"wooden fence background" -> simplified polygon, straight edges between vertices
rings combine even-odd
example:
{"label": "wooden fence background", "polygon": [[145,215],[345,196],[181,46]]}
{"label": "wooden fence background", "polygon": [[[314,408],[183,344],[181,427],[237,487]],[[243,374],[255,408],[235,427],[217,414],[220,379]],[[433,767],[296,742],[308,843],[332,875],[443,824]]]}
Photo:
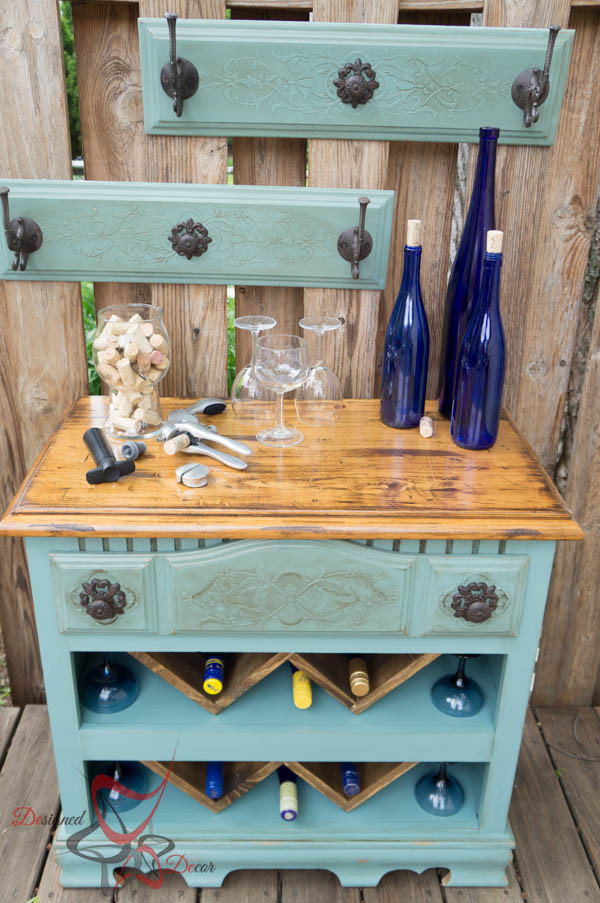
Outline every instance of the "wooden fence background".
{"label": "wooden fence background", "polygon": [[[237,0],[73,0],[86,179],[224,183],[227,178],[227,139],[145,136],[143,129],[137,29],[137,16],[162,16],[167,7],[181,16],[223,18],[229,6],[233,18],[308,20],[357,21],[467,25],[473,12],[483,12],[483,25],[547,27],[552,22],[578,30],[557,142],[553,148],[502,147],[497,169],[497,222],[507,232],[502,305],[510,357],[505,401],[514,418],[556,480],[587,535],[584,543],[563,545],[557,556],[534,694],[539,705],[600,703],[600,495],[598,434],[600,415],[600,313],[594,316],[600,278],[600,236],[594,228],[600,164],[600,0]],[[405,219],[416,216],[424,221],[423,285],[432,335],[429,396],[436,395],[444,300],[457,174],[458,146],[449,144],[234,138],[233,143],[234,182],[241,184],[298,185],[308,185],[396,189],[398,203],[387,292],[383,293],[289,288],[236,287],[236,313],[263,312],[276,316],[283,330],[295,331],[301,314],[321,312],[345,318],[344,330],[331,342],[330,355],[348,396],[377,395],[382,336],[400,278]],[[68,403],[88,390],[79,285],[66,283],[0,282],[0,422],[0,504],[6,504]],[[0,95],[4,99],[0,140],[0,178],[71,178],[71,163],[57,0],[13,0],[0,10]],[[130,300],[151,301],[163,305],[176,352],[163,392],[193,397],[226,392],[226,287],[212,286],[97,284],[94,292],[98,306]],[[0,559],[0,614],[15,705],[44,699],[24,554],[20,541],[6,541]],[[238,352],[248,357],[244,336],[238,337]]]}

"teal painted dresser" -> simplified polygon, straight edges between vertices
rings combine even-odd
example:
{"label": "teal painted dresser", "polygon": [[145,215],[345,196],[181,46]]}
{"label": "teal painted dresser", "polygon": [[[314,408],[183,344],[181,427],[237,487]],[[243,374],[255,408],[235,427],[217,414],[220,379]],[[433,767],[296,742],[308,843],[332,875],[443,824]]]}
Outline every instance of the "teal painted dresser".
{"label": "teal painted dresser", "polygon": [[[230,870],[245,868],[330,868],[345,885],[374,885],[391,869],[447,868],[450,885],[503,885],[513,843],[507,816],[556,541],[578,539],[582,535],[531,452],[508,420],[503,420],[498,443],[491,451],[470,453],[452,445],[447,422],[436,419],[433,439],[423,439],[417,431],[390,431],[379,422],[377,401],[347,401],[340,423],[328,431],[307,428],[305,444],[286,450],[259,448],[252,440],[252,428],[227,413],[219,416],[221,431],[249,441],[255,452],[243,474],[215,465],[205,489],[187,489],[174,481],[174,461],[154,442],[132,478],[89,488],[84,475],[90,464],[81,436],[86,427],[104,422],[106,399],[80,399],[40,457],[2,521],[1,531],[26,540],[64,817],[80,824],[63,824],[54,842],[65,886],[97,886],[125,862],[146,870],[157,864],[183,872],[188,885],[219,885]],[[95,762],[143,762],[154,789],[169,772],[164,791],[111,822],[113,834],[94,824],[88,781]],[[128,663],[139,679],[140,695],[131,707],[112,715],[93,714],[78,702],[78,675],[103,652]],[[430,699],[433,682],[456,667],[453,653],[478,655],[468,665],[486,696],[482,711],[470,718],[453,718],[437,710]],[[465,804],[458,814],[443,819],[421,810],[415,799],[415,784],[443,758],[465,790]],[[283,762],[298,774],[299,818],[291,823],[280,820],[277,766]],[[205,697],[200,690],[203,661],[211,653],[225,654],[225,689],[220,697]],[[118,605],[100,612],[83,603],[82,586],[95,578],[119,585]],[[357,701],[345,680],[348,654],[365,656],[371,676],[370,694]],[[313,680],[313,706],[303,711],[293,707],[289,661],[301,666]],[[225,796],[217,803],[202,795],[203,762],[225,761]],[[359,762],[364,788],[351,804],[336,784],[337,762]],[[486,584],[490,592],[475,600],[463,589],[470,583]]]}

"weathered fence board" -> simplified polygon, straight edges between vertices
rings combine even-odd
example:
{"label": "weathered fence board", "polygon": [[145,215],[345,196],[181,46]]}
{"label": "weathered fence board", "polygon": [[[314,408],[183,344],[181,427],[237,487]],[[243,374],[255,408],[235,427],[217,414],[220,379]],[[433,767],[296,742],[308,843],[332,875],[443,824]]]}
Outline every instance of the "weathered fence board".
{"label": "weathered fence board", "polygon": [[[79,285],[0,282],[0,382],[2,389],[0,396],[0,468],[1,476],[0,505],[6,506],[42,445],[60,421],[64,408],[87,388]],[[29,2],[3,5],[0,21],[0,80],[3,102],[3,127],[0,134],[0,168],[2,177],[71,178],[71,157],[57,4]],[[20,541],[5,539],[0,557],[0,614],[14,703],[43,700],[43,685],[24,553]]]}

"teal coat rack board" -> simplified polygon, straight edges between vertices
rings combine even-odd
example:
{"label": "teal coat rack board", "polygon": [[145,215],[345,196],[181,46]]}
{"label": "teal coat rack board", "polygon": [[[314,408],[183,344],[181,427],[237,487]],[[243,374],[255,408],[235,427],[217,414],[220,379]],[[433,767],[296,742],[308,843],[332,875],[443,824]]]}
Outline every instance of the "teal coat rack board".
{"label": "teal coat rack board", "polygon": [[[1,241],[0,279],[32,280],[239,284],[306,286],[379,290],[385,287],[394,201],[394,191],[152,183],[77,181],[4,180],[1,184],[9,188],[10,218],[27,217],[35,221],[44,235],[41,247],[29,255],[26,271],[12,270],[13,252]],[[339,255],[337,245],[341,233],[358,225],[360,195],[369,196],[365,225],[374,243],[370,255],[360,261],[359,278],[352,279],[350,263]],[[209,234],[205,252],[189,259],[176,253],[170,238],[173,228],[190,220],[201,225]]]}
{"label": "teal coat rack board", "polygon": [[[543,67],[548,41],[548,29],[471,28],[467,27],[245,21],[177,20],[177,55],[195,64],[199,81],[196,93],[184,101],[181,118],[174,113],[172,100],[161,87],[160,70],[169,60],[168,26],[164,19],[139,19],[145,129],[154,134],[307,137],[452,142],[477,140],[480,125],[498,125],[503,143],[551,145],[555,140],[575,32],[564,30],[558,33],[551,66],[549,94],[539,111],[539,120],[526,128],[523,113],[510,96],[514,79],[524,70]],[[371,65],[378,85],[367,102],[353,106],[340,100],[335,83],[341,68],[358,60]]]}

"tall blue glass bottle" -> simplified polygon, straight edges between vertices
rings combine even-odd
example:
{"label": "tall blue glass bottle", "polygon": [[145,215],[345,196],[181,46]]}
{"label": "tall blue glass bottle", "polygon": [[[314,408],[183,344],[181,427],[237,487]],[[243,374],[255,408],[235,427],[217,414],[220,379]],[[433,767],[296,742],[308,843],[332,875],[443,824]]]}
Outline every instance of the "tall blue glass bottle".
{"label": "tall blue glass bottle", "polygon": [[408,220],[407,243],[404,249],[404,267],[401,285],[386,331],[382,375],[382,387],[380,411],[381,420],[388,426],[396,428],[411,428],[417,426],[424,412],[429,356],[429,330],[421,293],[420,280],[421,247],[420,240],[420,220]]}
{"label": "tall blue glass bottle", "polygon": [[482,127],[479,133],[480,138],[477,164],[472,195],[460,242],[451,272],[446,297],[445,320],[442,356],[439,410],[447,419],[451,416],[458,356],[473,308],[473,300],[480,286],[487,231],[495,229],[495,198],[494,194],[496,151],[499,129],[494,127]]}
{"label": "tall blue glass bottle", "polygon": [[482,284],[475,301],[472,318],[464,338],[459,356],[455,393],[451,422],[451,434],[455,443],[464,448],[477,450],[490,448],[496,441],[499,426],[505,369],[505,343],[500,311],[500,273],[502,261],[502,232],[490,231],[487,237],[487,250],[484,257]]}

